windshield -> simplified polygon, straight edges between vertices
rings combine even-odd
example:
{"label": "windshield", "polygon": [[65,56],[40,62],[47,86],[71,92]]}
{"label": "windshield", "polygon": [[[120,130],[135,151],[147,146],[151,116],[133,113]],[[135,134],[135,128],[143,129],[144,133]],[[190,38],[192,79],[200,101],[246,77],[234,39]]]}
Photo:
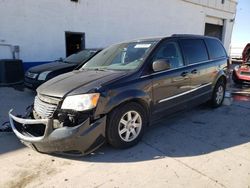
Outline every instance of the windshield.
{"label": "windshield", "polygon": [[140,66],[144,59],[147,53],[152,47],[156,42],[156,41],[145,41],[143,42],[138,42],[124,43],[113,45],[108,48],[105,49],[99,53],[87,62],[81,69],[102,69],[102,70],[106,69],[111,70],[131,70],[135,69]]}
{"label": "windshield", "polygon": [[92,56],[96,53],[96,50],[84,50],[82,51],[81,51],[75,54],[73,54],[64,59],[63,62],[68,63],[78,64],[83,62],[90,58]]}

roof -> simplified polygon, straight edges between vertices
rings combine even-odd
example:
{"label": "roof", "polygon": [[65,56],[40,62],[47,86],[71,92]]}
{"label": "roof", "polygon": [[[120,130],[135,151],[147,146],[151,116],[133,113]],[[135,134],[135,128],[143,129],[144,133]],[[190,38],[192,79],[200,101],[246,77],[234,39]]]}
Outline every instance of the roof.
{"label": "roof", "polygon": [[170,37],[181,38],[201,38],[205,39],[203,38],[213,39],[220,40],[218,38],[210,36],[201,35],[187,34],[174,34]]}
{"label": "roof", "polygon": [[158,41],[169,38],[210,38],[217,39],[217,38],[209,36],[200,35],[188,34],[174,34],[170,36],[160,36],[156,37],[140,38],[136,39],[127,41],[125,42],[136,42],[151,41]]}

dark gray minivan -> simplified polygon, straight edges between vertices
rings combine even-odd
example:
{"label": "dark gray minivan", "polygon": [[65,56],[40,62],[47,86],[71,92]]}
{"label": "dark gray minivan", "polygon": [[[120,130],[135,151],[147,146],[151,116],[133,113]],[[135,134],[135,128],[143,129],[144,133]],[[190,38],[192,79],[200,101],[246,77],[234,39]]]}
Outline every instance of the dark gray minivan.
{"label": "dark gray minivan", "polygon": [[226,83],[226,73],[228,61],[228,56],[221,42],[216,38],[192,35],[174,35],[169,37],[142,39],[116,44],[105,49],[92,58],[78,70],[58,76],[42,85],[38,88],[34,103],[29,109],[26,116],[13,115],[13,110],[9,112],[10,121],[13,130],[17,137],[26,145],[40,152],[45,153],[88,154],[106,142],[117,148],[127,148],[133,146],[142,138],[145,128],[156,118],[161,114],[172,113],[185,108],[209,101],[214,108],[221,105],[224,98]]}

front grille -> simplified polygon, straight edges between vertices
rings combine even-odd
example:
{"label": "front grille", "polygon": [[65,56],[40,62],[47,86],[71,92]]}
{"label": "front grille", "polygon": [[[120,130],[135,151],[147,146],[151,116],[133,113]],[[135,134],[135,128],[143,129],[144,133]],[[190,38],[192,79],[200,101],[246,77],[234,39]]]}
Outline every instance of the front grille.
{"label": "front grille", "polygon": [[34,106],[34,110],[37,115],[41,118],[45,119],[51,117],[56,109],[57,108],[57,104],[53,104],[42,101],[37,95],[35,98]]}
{"label": "front grille", "polygon": [[250,72],[241,72],[241,76],[242,75],[250,76]]}

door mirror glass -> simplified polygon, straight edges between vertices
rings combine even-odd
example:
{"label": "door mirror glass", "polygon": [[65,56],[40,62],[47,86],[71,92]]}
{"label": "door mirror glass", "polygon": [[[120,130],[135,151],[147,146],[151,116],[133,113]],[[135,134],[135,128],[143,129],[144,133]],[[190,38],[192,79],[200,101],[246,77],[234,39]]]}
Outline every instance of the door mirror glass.
{"label": "door mirror glass", "polygon": [[161,60],[157,60],[153,62],[152,67],[155,72],[157,72],[170,69],[170,65],[169,61],[162,59]]}

